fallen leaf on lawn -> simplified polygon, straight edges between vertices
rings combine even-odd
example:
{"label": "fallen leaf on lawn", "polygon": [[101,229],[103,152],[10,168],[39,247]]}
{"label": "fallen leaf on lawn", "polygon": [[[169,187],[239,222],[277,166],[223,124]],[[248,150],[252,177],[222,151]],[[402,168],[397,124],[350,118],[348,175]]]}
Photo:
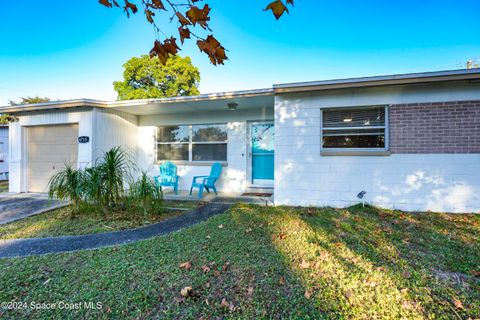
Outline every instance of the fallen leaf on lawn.
{"label": "fallen leaf on lawn", "polygon": [[181,296],[184,297],[188,297],[193,295],[193,291],[192,287],[188,286],[187,286],[183,288],[182,288],[180,292]]}
{"label": "fallen leaf on lawn", "polygon": [[211,239],[211,236],[207,235],[206,238]]}
{"label": "fallen leaf on lawn", "polygon": [[406,309],[412,309],[413,306],[412,305],[409,301],[404,300],[402,303],[402,307]]}
{"label": "fallen leaf on lawn", "polygon": [[286,238],[288,236],[284,233],[280,233],[278,236],[280,240],[281,239],[282,240]]}
{"label": "fallen leaf on lawn", "polygon": [[480,277],[480,271],[474,270],[473,271],[472,269],[471,274],[476,277]]}
{"label": "fallen leaf on lawn", "polygon": [[214,276],[216,277],[220,276],[220,272],[218,270],[214,270]]}
{"label": "fallen leaf on lawn", "polygon": [[205,265],[204,265],[201,267],[203,272],[206,273],[207,273],[211,270],[209,266]]}
{"label": "fallen leaf on lawn", "polygon": [[252,229],[250,228],[248,228],[244,231],[247,233],[251,233],[252,231]]}
{"label": "fallen leaf on lawn", "polygon": [[304,269],[308,269],[310,267],[310,263],[306,261],[303,258],[300,264],[300,268]]}
{"label": "fallen leaf on lawn", "polygon": [[205,300],[205,304],[208,306],[210,306],[208,298],[206,299]]}
{"label": "fallen leaf on lawn", "polygon": [[281,275],[278,281],[280,285],[285,285],[285,278],[282,276]]}
{"label": "fallen leaf on lawn", "polygon": [[310,299],[311,297],[311,292],[308,290],[307,289],[304,293],[304,297],[307,299]]}
{"label": "fallen leaf on lawn", "polygon": [[227,271],[229,267],[229,263],[227,262],[225,262],[222,268],[222,272],[226,272]]}
{"label": "fallen leaf on lawn", "polygon": [[403,277],[407,279],[411,278],[411,273],[408,271],[404,271],[402,274]]}
{"label": "fallen leaf on lawn", "polygon": [[326,251],[322,251],[320,254],[320,258],[321,260],[325,260],[329,258],[330,254]]}
{"label": "fallen leaf on lawn", "polygon": [[453,303],[456,308],[459,309],[464,309],[463,305],[461,301],[455,298],[452,298]]}
{"label": "fallen leaf on lawn", "polygon": [[384,272],[385,270],[386,269],[382,266],[378,267],[375,269],[378,271]]}
{"label": "fallen leaf on lawn", "polygon": [[400,290],[400,292],[405,294],[406,293],[408,292],[408,288],[404,288]]}
{"label": "fallen leaf on lawn", "polygon": [[222,227],[223,229],[223,224],[222,224],[217,227],[221,229]]}
{"label": "fallen leaf on lawn", "polygon": [[186,262],[184,262],[179,265],[179,268],[182,268],[186,270],[190,270],[192,266],[190,262],[188,261]]}
{"label": "fallen leaf on lawn", "polygon": [[221,307],[226,308],[228,308],[230,304],[228,302],[224,297],[221,302]]}
{"label": "fallen leaf on lawn", "polygon": [[251,285],[250,287],[248,287],[247,291],[247,295],[250,296],[254,295],[253,294],[254,289]]}
{"label": "fallen leaf on lawn", "polygon": [[352,295],[353,294],[351,289],[347,289],[345,292],[345,297],[348,299],[350,299]]}
{"label": "fallen leaf on lawn", "polygon": [[209,282],[208,282],[205,284],[206,288],[210,288],[210,286],[211,286]]}

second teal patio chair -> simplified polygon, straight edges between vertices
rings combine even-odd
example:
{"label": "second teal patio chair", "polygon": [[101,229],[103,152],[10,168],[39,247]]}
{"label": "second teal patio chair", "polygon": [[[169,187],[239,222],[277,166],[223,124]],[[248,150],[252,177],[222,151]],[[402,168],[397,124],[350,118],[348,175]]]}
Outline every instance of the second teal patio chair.
{"label": "second teal patio chair", "polygon": [[178,194],[178,185],[179,177],[177,174],[177,166],[171,162],[167,161],[160,165],[160,175],[154,177],[155,181],[155,184],[157,187],[172,186],[174,190],[175,194]]}
{"label": "second teal patio chair", "polygon": [[205,188],[209,194],[210,187],[217,195],[217,191],[215,185],[216,181],[219,179],[222,169],[222,167],[220,163],[217,162],[212,165],[211,170],[209,176],[197,176],[193,177],[192,183],[190,191],[191,196],[194,187],[199,189],[198,193],[198,197],[201,199],[203,195],[203,189]]}

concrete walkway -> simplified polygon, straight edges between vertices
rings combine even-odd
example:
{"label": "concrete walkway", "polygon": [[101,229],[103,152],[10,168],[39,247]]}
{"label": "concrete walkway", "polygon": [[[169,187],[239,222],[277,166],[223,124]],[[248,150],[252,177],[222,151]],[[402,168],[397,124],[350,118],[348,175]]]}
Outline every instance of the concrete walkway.
{"label": "concrete walkway", "polygon": [[207,204],[183,215],[154,224],[135,229],[122,231],[76,236],[69,236],[41,238],[0,240],[0,258],[7,258],[34,255],[90,249],[129,243],[149,238],[155,236],[167,234],[198,223],[204,221],[213,216],[225,212],[232,204],[221,201]]}
{"label": "concrete walkway", "polygon": [[65,206],[65,202],[49,200],[45,194],[20,194],[0,193],[0,225],[41,213]]}

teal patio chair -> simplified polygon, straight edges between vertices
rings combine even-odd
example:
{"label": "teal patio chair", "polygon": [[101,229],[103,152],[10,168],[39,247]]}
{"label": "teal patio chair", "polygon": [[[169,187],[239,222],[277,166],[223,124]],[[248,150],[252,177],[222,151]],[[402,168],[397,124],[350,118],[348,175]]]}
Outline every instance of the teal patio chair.
{"label": "teal patio chair", "polygon": [[178,185],[179,177],[177,174],[177,166],[171,162],[169,161],[160,165],[160,175],[154,177],[155,181],[155,185],[158,187],[172,186],[174,190],[175,194],[178,194]]}
{"label": "teal patio chair", "polygon": [[199,188],[198,197],[201,199],[203,195],[203,189],[205,188],[209,194],[210,187],[217,195],[217,191],[215,186],[215,182],[219,179],[222,169],[221,164],[217,162],[212,165],[210,175],[208,176],[197,176],[193,177],[192,183],[190,191],[190,195],[192,195],[193,188]]}

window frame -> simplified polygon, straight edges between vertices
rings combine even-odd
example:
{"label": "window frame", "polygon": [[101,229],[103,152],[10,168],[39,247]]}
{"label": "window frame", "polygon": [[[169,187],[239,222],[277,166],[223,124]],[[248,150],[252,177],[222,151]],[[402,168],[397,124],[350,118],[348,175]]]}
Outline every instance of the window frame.
{"label": "window frame", "polygon": [[[168,161],[179,164],[200,165],[210,165],[213,163],[218,162],[222,164],[228,164],[228,123],[202,123],[200,124],[188,124],[163,125],[155,126],[155,131],[154,140],[155,146],[154,150],[155,156],[155,163],[158,164]],[[226,160],[208,160],[202,161],[193,159],[193,145],[196,144],[202,145],[211,144],[225,144],[227,149],[226,154]],[[222,141],[193,141],[193,126],[215,126],[217,125],[224,125],[226,129],[227,136],[226,140]],[[180,160],[158,159],[158,145],[173,145],[175,144],[179,145],[184,144],[188,145],[188,160]],[[159,128],[162,127],[188,127],[188,142],[159,142],[158,140]]]}
{"label": "window frame", "polygon": [[[320,147],[321,155],[389,155],[389,105],[367,105],[365,106],[353,106],[331,107],[320,108]],[[325,148],[323,145],[324,130],[367,130],[371,130],[380,129],[384,129],[384,136],[385,144],[383,148]],[[323,128],[323,113],[326,111],[342,109],[350,109],[354,110],[369,109],[377,109],[379,108],[384,108],[385,118],[385,122],[383,126],[354,127],[333,127]]]}

